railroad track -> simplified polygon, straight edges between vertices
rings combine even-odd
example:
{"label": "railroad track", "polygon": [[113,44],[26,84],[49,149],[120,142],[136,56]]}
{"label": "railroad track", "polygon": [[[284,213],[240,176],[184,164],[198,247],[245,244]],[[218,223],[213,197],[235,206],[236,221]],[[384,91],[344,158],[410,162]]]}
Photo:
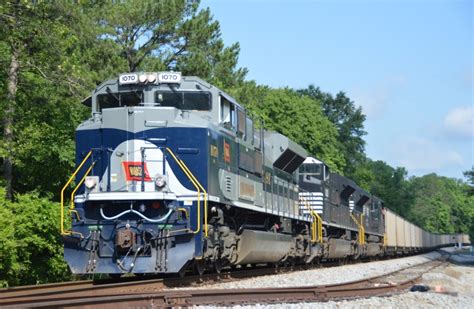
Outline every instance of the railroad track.
{"label": "railroad track", "polygon": [[[133,306],[152,306],[162,307],[166,306],[219,305],[247,304],[258,303],[282,303],[326,301],[332,299],[343,299],[386,295],[396,293],[406,289],[414,284],[421,278],[422,274],[445,263],[441,261],[432,261],[425,263],[411,266],[380,276],[340,284],[285,288],[235,289],[202,289],[170,290],[165,288],[172,286],[179,286],[197,283],[196,278],[182,278],[156,279],[114,283],[99,283],[91,281],[70,282],[65,284],[53,284],[38,286],[16,288],[0,291],[0,307],[14,308],[33,307],[84,307],[98,305],[113,308],[117,308]],[[218,280],[230,280],[252,276],[268,274],[264,271],[251,270],[230,273],[209,275],[198,278],[200,282],[210,282]]]}
{"label": "railroad track", "polygon": [[[297,265],[277,268],[265,266],[245,268],[238,270],[227,270],[220,273],[211,273],[200,276],[171,277],[161,278],[155,275],[144,277],[125,277],[118,279],[104,279],[73,281],[67,282],[24,286],[0,289],[0,307],[15,304],[26,304],[36,301],[51,300],[70,299],[90,296],[98,296],[104,293],[110,293],[120,295],[138,291],[147,292],[159,291],[165,288],[176,287],[183,287],[206,283],[224,282],[253,277],[284,273],[301,270],[313,269],[317,267],[336,267],[342,264],[338,261],[336,262],[323,262],[317,265]],[[359,263],[370,262],[361,259]]]}
{"label": "railroad track", "polygon": [[69,282],[38,285],[23,286],[10,288],[0,289],[0,307],[14,305],[28,305],[35,302],[63,300],[81,298],[90,296],[95,297],[103,295],[109,295],[107,296],[129,294],[150,293],[160,291],[166,288],[187,286],[187,287],[199,284],[231,281],[240,279],[288,272],[308,269],[308,265],[302,265],[282,268],[266,267],[258,267],[246,268],[242,270],[224,271],[218,274],[217,273],[205,274],[201,276],[172,277],[160,278],[156,276],[144,277],[127,277],[119,279],[106,279],[74,281]]}

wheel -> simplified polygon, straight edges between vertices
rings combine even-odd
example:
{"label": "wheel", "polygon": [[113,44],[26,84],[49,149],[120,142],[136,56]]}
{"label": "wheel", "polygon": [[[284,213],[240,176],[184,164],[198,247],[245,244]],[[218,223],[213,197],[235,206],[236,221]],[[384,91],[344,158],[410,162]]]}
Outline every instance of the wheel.
{"label": "wheel", "polygon": [[225,261],[220,259],[218,260],[213,263],[214,265],[214,269],[216,273],[220,274],[222,270],[222,269],[225,265]]}
{"label": "wheel", "polygon": [[206,264],[204,260],[200,259],[199,260],[195,260],[194,266],[195,272],[197,275],[202,276],[204,273],[206,268]]}

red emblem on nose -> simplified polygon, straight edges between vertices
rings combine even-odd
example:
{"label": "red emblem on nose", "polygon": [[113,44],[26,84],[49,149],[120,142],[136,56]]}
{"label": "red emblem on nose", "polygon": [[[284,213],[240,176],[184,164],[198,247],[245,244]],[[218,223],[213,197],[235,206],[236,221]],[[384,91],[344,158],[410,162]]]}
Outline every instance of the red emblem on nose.
{"label": "red emblem on nose", "polygon": [[148,172],[146,162],[142,165],[142,162],[133,162],[129,161],[127,162],[122,162],[125,170],[126,178],[129,181],[141,181],[142,179],[142,172],[144,175],[144,181],[151,181],[151,179]]}

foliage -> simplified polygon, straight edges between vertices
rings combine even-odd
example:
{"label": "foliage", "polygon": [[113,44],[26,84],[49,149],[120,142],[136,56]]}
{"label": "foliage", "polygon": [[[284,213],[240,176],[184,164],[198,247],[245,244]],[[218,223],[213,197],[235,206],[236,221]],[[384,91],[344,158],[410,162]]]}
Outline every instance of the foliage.
{"label": "foliage", "polygon": [[473,196],[474,194],[474,165],[471,169],[471,170],[466,171],[462,174],[467,178],[468,186],[467,191],[470,196]]}
{"label": "foliage", "polygon": [[396,212],[403,215],[407,212],[411,204],[411,199],[408,180],[406,180],[407,172],[405,168],[400,167],[394,168],[382,161],[373,161],[369,159],[365,159],[358,167],[354,174],[354,180],[362,187],[368,191],[384,200],[386,206]]}
{"label": "foliage", "polygon": [[143,70],[150,71],[177,70],[186,75],[196,75],[222,86],[231,86],[243,80],[247,71],[236,67],[240,48],[238,42],[226,48],[221,37],[219,22],[213,20],[209,9],[199,10],[199,1],[174,0],[164,1],[145,0],[137,1],[106,2],[99,8],[97,20],[103,31],[102,39],[111,40],[117,45],[121,56],[127,61],[129,71],[136,71]]}
{"label": "foliage", "polygon": [[62,243],[58,231],[59,217],[58,204],[32,193],[16,195],[16,201],[12,202],[4,198],[4,188],[0,188],[0,223],[2,227],[0,231],[0,273],[0,285],[6,286],[54,282],[68,279],[70,275],[62,256],[63,252]]}
{"label": "foliage", "polygon": [[474,224],[474,197],[465,195],[466,186],[463,182],[434,174],[429,174],[421,177],[413,177],[410,181],[410,190],[414,199],[409,211],[409,219],[432,232],[449,233],[469,232],[472,228]]}
{"label": "foliage", "polygon": [[358,170],[359,165],[364,161],[365,157],[364,148],[365,150],[365,142],[363,138],[367,133],[364,130],[364,122],[366,117],[362,112],[361,107],[356,107],[354,103],[344,92],[340,92],[335,95],[321,91],[320,88],[310,84],[306,89],[297,90],[300,94],[308,96],[321,103],[323,113],[336,127],[338,132],[337,141],[337,146],[343,155],[345,163],[343,171],[346,176],[353,177]]}
{"label": "foliage", "polygon": [[[84,61],[91,60],[86,57],[80,57],[78,50],[83,47],[81,37],[85,30],[73,27],[83,24],[84,17],[74,5],[63,2],[56,4],[45,2],[18,1],[14,3],[9,1],[3,8],[6,20],[14,25],[8,26],[14,31],[0,31],[0,45],[5,47],[6,56],[2,60],[0,69],[10,75],[9,67],[15,50],[20,65],[14,91],[14,96],[1,102],[3,109],[15,111],[3,120],[12,122],[13,135],[9,137],[5,134],[0,138],[1,144],[0,155],[6,160],[11,158],[14,170],[13,177],[14,190],[22,192],[37,190],[45,195],[57,191],[57,184],[64,181],[65,173],[72,168],[74,158],[72,149],[75,126],[87,116],[87,110],[80,106],[79,101],[95,83],[89,75]],[[32,162],[39,163],[33,166]]]}

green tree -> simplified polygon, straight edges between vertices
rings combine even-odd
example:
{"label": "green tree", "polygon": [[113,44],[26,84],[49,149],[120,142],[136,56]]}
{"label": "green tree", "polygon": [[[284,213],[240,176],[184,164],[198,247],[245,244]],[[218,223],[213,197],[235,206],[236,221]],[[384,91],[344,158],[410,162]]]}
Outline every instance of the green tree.
{"label": "green tree", "polygon": [[458,180],[431,174],[420,177],[413,177],[410,181],[410,190],[413,194],[414,200],[409,210],[409,218],[414,222],[432,232],[447,233],[469,233],[474,223],[474,197],[466,195],[466,184]]}
{"label": "green tree", "polygon": [[2,240],[0,244],[0,285],[6,286],[54,282],[69,279],[70,275],[62,256],[63,252],[62,242],[58,230],[60,216],[57,204],[35,194],[16,195],[14,203],[5,198],[5,189],[0,187],[0,223],[2,227],[0,231],[0,236]]}
{"label": "green tree", "polygon": [[466,178],[468,183],[468,187],[467,190],[469,195],[473,196],[474,194],[474,165],[470,170],[463,172],[464,177]]}
{"label": "green tree", "polygon": [[362,111],[361,107],[356,107],[353,101],[343,92],[339,92],[334,96],[329,93],[321,91],[319,87],[315,87],[314,84],[305,89],[297,90],[300,94],[308,96],[320,102],[325,116],[336,126],[338,133],[338,146],[344,157],[346,163],[343,171],[346,176],[351,177],[357,172],[359,165],[365,160],[365,142],[363,138],[367,133],[364,129],[364,122],[366,118]]}
{"label": "green tree", "polygon": [[[3,134],[0,138],[1,143],[0,152],[3,164],[3,172],[7,198],[12,199],[14,190],[26,191],[42,186],[46,191],[58,188],[51,185],[59,183],[57,178],[64,179],[64,170],[73,167],[73,158],[71,150],[74,126],[86,115],[77,101],[84,96],[84,85],[90,88],[92,83],[82,75],[82,64],[75,55],[79,40],[77,33],[72,27],[79,19],[79,10],[71,3],[66,2],[54,3],[21,0],[3,2],[0,7],[0,18],[5,26],[0,29],[0,47],[5,53],[0,59],[1,70],[5,72],[5,100],[0,101],[3,112]],[[28,165],[33,157],[39,164],[34,174]],[[54,143],[57,147],[48,147]],[[46,157],[41,154],[49,153]],[[56,170],[56,174],[50,172]],[[35,145],[33,140],[36,136]]]}
{"label": "green tree", "polygon": [[149,71],[172,70],[180,70],[186,75],[196,75],[222,86],[231,86],[243,80],[247,71],[243,69],[236,68],[239,51],[239,44],[235,43],[229,47],[225,47],[221,35],[219,23],[213,20],[209,9],[199,9],[199,1],[174,0],[164,1],[145,0],[137,1],[107,2],[100,7],[97,16],[98,24],[102,26],[104,40],[113,40],[120,49],[120,53],[127,63],[129,71],[145,70]]}
{"label": "green tree", "polygon": [[407,179],[407,172],[405,168],[400,167],[394,168],[382,161],[373,161],[369,159],[365,159],[358,167],[354,179],[360,186],[384,200],[386,206],[405,217],[412,202],[412,199],[409,188]]}

